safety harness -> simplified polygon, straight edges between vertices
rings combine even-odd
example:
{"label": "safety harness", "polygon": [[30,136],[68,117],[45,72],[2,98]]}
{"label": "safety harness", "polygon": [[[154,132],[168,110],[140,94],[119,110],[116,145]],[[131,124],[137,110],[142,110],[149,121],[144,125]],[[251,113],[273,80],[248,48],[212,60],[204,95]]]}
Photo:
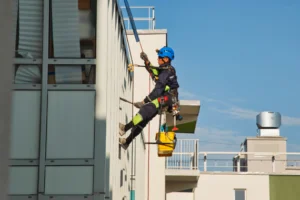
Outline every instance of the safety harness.
{"label": "safety harness", "polygon": [[[161,115],[163,111],[166,111],[173,114],[174,120],[174,126],[172,130],[173,131],[177,131],[178,129],[176,126],[176,120],[182,120],[182,116],[180,116],[180,107],[177,88],[170,88],[170,86],[166,86],[169,88],[165,93],[165,94],[160,97],[158,97],[159,107],[159,112]],[[158,71],[159,70],[172,70],[172,71],[175,77],[176,75],[175,69],[170,65],[166,65],[168,66],[159,67]],[[149,71],[148,71],[155,81],[158,81],[158,72],[156,76],[150,68],[149,67]]]}

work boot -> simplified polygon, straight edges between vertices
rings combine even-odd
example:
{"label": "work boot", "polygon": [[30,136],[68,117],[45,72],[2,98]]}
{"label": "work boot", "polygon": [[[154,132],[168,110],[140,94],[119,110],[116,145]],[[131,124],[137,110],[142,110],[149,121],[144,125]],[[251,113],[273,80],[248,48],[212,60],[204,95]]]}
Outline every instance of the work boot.
{"label": "work boot", "polygon": [[126,139],[124,138],[119,138],[119,142],[123,149],[126,150],[127,150],[127,149],[129,145],[129,144],[126,143]]}
{"label": "work boot", "polygon": [[121,123],[119,123],[119,135],[122,136],[126,133],[125,130],[125,125]]}

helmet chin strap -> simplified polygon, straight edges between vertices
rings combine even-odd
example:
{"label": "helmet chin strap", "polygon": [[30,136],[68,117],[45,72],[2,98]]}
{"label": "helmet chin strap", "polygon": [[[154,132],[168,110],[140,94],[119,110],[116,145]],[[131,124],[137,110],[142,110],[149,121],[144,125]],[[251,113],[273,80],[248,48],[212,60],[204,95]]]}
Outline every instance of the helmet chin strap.
{"label": "helmet chin strap", "polygon": [[158,67],[163,67],[161,68],[166,67],[170,65],[170,62],[167,62],[163,61],[164,63]]}
{"label": "helmet chin strap", "polygon": [[169,61],[167,62],[164,61],[166,60],[162,59],[163,63],[166,64],[170,64],[170,58]]}

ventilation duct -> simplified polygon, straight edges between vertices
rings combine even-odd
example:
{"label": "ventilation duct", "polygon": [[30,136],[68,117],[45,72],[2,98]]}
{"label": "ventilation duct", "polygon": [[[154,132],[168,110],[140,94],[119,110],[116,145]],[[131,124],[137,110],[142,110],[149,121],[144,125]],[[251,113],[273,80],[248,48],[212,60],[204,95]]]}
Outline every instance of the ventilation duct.
{"label": "ventilation duct", "polygon": [[[52,32],[53,38],[54,58],[81,58],[80,49],[80,41],[79,22],[79,18],[78,1],[72,1],[52,0]],[[65,66],[55,65],[55,75],[56,83],[65,83],[82,84],[82,79],[81,66]]]}
{"label": "ventilation duct", "polygon": [[281,117],[280,113],[276,112],[264,111],[266,112],[262,112],[256,116],[256,122],[258,129],[258,136],[280,136],[280,131],[279,129],[281,125]]}

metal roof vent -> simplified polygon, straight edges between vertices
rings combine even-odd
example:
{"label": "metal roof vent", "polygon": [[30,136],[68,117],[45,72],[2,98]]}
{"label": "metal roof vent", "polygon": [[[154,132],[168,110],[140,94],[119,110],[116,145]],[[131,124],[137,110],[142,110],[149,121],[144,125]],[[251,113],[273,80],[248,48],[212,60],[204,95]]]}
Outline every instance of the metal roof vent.
{"label": "metal roof vent", "polygon": [[279,136],[280,134],[279,127],[280,129],[281,123],[281,116],[279,112],[275,112],[266,111],[262,112],[256,116],[256,124],[258,128],[258,136]]}
{"label": "metal roof vent", "polygon": [[256,123],[258,128],[262,129],[275,128],[279,128],[281,125],[281,117],[280,113],[276,112],[274,112],[264,111],[266,112],[262,112],[256,116]]}

